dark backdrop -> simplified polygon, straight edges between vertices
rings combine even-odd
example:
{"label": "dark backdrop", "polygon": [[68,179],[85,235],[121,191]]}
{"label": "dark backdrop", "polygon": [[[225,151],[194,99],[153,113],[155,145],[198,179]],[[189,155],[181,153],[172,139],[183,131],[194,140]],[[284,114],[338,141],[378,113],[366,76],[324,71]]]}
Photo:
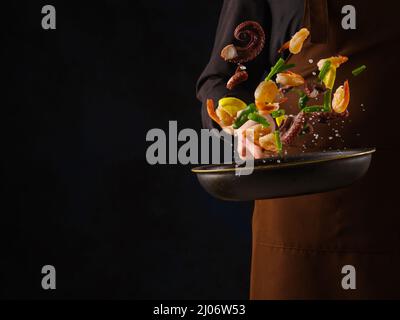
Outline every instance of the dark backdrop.
{"label": "dark backdrop", "polygon": [[[152,299],[196,298],[243,299],[248,298],[251,245],[251,204],[225,203],[213,199],[202,190],[187,166],[148,166],[145,157],[147,131],[153,127],[168,128],[168,120],[178,120],[180,128],[200,128],[200,105],[195,96],[195,82],[209,58],[222,0],[175,0],[105,1],[94,2],[28,1],[2,5],[2,25],[1,74],[6,81],[2,87],[2,180],[0,278],[0,298],[115,298]],[[41,289],[41,267],[47,264],[55,265],[57,272],[57,290],[48,292]],[[57,8],[57,31],[46,31],[41,28],[41,7],[50,3]]]}

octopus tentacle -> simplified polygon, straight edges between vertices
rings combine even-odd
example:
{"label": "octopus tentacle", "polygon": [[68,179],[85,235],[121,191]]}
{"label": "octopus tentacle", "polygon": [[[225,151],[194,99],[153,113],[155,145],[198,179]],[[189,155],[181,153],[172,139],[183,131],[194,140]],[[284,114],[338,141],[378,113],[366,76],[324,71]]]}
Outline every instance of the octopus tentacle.
{"label": "octopus tentacle", "polygon": [[238,66],[235,73],[230,79],[227,84],[227,89],[232,90],[239,84],[248,80],[248,76],[249,77],[245,67],[243,66]]}
{"label": "octopus tentacle", "polygon": [[238,25],[234,32],[234,36],[240,43],[247,43],[242,47],[231,44],[227,46],[223,49],[221,53],[221,57],[226,61],[239,64],[248,62],[255,59],[259,55],[263,49],[265,45],[266,36],[264,31],[261,25],[254,21],[247,21]]}
{"label": "octopus tentacle", "polygon": [[293,142],[300,133],[303,128],[305,123],[306,123],[306,115],[304,112],[300,112],[293,120],[288,130],[281,135],[281,142],[284,144],[289,145],[293,143]]}

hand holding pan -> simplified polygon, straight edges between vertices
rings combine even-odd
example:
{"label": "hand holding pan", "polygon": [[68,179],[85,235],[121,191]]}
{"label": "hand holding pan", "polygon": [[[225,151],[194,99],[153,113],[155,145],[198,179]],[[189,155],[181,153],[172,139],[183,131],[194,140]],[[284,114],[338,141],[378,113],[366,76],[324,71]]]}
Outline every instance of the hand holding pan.
{"label": "hand holding pan", "polygon": [[218,199],[230,201],[244,201],[290,197],[330,191],[348,186],[360,179],[366,174],[369,168],[373,154],[376,150],[372,148],[367,149],[356,149],[343,151],[315,152],[282,158],[278,157],[255,161],[254,172],[250,175],[240,175],[240,168],[236,168],[235,164],[203,166],[192,170],[197,176],[200,183],[207,192]]}

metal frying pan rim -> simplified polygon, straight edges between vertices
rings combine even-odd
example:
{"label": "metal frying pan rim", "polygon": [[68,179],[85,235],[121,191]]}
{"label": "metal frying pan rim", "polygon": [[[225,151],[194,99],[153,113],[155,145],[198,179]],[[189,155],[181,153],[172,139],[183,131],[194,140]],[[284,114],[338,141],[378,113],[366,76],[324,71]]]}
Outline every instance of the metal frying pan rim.
{"label": "metal frying pan rim", "polygon": [[[315,160],[299,161],[290,162],[288,163],[274,164],[255,166],[253,170],[268,170],[280,168],[284,168],[298,166],[308,165],[327,162],[352,158],[359,157],[372,154],[376,152],[376,148],[371,148],[369,149],[364,149],[360,152],[351,154],[334,156]],[[215,169],[202,169],[206,166],[198,167],[192,169],[191,171],[196,174],[225,173],[236,172],[242,170],[246,170],[246,168],[237,168]]]}

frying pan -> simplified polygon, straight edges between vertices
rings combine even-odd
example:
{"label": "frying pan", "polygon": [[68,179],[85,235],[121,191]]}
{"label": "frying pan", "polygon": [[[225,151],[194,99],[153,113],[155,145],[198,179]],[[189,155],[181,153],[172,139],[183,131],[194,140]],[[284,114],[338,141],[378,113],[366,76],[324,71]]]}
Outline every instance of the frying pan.
{"label": "frying pan", "polygon": [[207,192],[219,199],[229,201],[245,201],[267,199],[296,196],[330,191],[348,186],[360,179],[368,172],[375,148],[366,149],[355,149],[343,151],[313,152],[297,155],[258,160],[254,161],[254,172],[250,175],[240,175],[240,171],[246,168],[236,168],[235,164],[204,166],[195,168],[191,171],[196,174],[200,183]]}

